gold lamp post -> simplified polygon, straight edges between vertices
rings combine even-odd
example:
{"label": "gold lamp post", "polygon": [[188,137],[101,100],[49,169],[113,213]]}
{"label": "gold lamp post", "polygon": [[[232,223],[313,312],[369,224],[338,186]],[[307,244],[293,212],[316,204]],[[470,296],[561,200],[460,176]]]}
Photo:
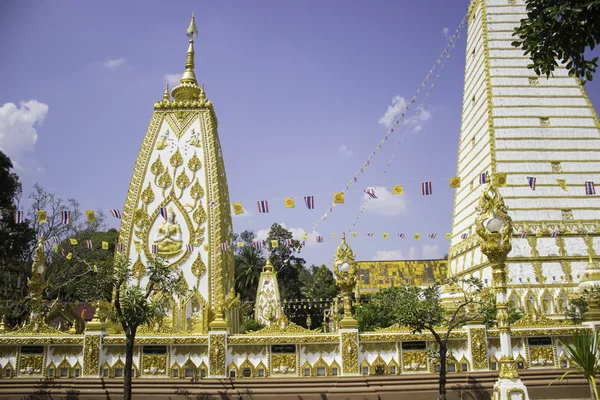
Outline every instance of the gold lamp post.
{"label": "gold lamp post", "polygon": [[352,329],[357,327],[357,322],[353,317],[351,307],[352,294],[356,285],[357,279],[357,265],[353,251],[347,243],[345,237],[345,233],[342,233],[342,241],[336,251],[334,266],[334,272],[336,276],[336,282],[343,294],[344,300],[344,318],[339,322],[339,326],[342,328]]}
{"label": "gold lamp post", "polygon": [[487,257],[492,267],[492,283],[496,301],[496,317],[500,334],[501,356],[499,363],[499,378],[494,387],[493,400],[507,400],[515,397],[510,397],[514,393],[519,393],[519,399],[524,400],[529,399],[527,389],[518,376],[517,366],[512,353],[510,322],[507,303],[508,299],[507,294],[506,262],[507,256],[512,248],[513,225],[505,204],[495,183],[490,182],[484,189],[480,197],[476,222],[476,231],[481,250]]}

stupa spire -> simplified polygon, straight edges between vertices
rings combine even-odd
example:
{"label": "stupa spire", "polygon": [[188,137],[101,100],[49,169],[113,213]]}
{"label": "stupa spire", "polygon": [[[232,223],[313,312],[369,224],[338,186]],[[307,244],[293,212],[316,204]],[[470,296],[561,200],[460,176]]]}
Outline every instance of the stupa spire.
{"label": "stupa spire", "polygon": [[196,26],[194,14],[192,12],[192,17],[186,32],[187,37],[190,39],[186,57],[185,71],[183,74],[179,85],[174,88],[172,94],[175,100],[190,100],[197,99],[201,92],[201,88],[198,86],[194,70],[195,65],[194,62],[194,40],[192,40],[198,36],[198,30]]}

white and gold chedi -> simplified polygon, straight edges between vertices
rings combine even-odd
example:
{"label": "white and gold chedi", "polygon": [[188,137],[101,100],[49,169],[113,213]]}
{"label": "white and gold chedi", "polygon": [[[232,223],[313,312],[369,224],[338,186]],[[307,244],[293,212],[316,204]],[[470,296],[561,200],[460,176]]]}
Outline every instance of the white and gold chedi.
{"label": "white and gold chedi", "polygon": [[[457,175],[461,180],[461,188],[456,189],[451,246],[449,253],[449,276],[475,275],[491,284],[491,266],[477,243],[475,231],[476,205],[485,184],[478,183],[480,174],[487,172],[490,179],[506,178],[505,185],[499,188],[513,221],[516,235],[507,262],[510,299],[525,309],[534,307],[546,314],[562,315],[569,292],[576,289],[590,257],[597,259],[600,248],[600,202],[599,197],[585,194],[584,181],[600,182],[600,122],[580,82],[561,65],[549,79],[538,77],[526,66],[532,62],[522,51],[511,46],[513,30],[526,15],[525,1],[487,0],[472,0],[469,13],[462,119],[458,156]],[[529,187],[527,177],[536,177],[535,191]],[[556,180],[565,180],[565,191]],[[550,236],[556,229],[560,232],[556,238]],[[463,234],[469,235],[466,240],[461,239]]]}
{"label": "white and gold chedi", "polygon": [[179,85],[172,89],[172,100],[167,87],[162,100],[154,104],[154,113],[137,160],[125,205],[119,241],[132,264],[133,273],[139,284],[144,285],[146,281],[144,265],[153,254],[166,260],[172,267],[180,270],[190,291],[186,299],[173,299],[172,327],[199,333],[206,332],[209,323],[223,311],[233,332],[237,330],[235,313],[233,309],[233,255],[231,250],[221,251],[221,243],[231,243],[232,229],[228,190],[222,153],[217,130],[217,120],[213,104],[206,97],[203,86],[199,86],[194,71],[194,39],[198,33],[193,16],[186,34],[190,37],[184,73]]}
{"label": "white and gold chedi", "polygon": [[266,263],[260,276],[255,305],[255,312],[254,319],[268,326],[281,320],[282,316],[281,302],[279,289],[276,274],[268,256]]}

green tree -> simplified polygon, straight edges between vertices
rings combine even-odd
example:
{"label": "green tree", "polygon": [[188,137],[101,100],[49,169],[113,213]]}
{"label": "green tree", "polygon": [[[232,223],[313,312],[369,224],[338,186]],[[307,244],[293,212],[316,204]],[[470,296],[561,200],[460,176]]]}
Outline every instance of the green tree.
{"label": "green tree", "polygon": [[571,74],[580,78],[582,82],[591,81],[596,70],[598,58],[589,59],[585,50],[593,50],[600,40],[600,0],[526,0],[527,18],[521,20],[521,24],[515,28],[513,35],[520,38],[511,44],[515,47],[521,48],[531,57],[532,63],[527,67],[534,70],[537,75],[545,74],[548,78],[558,66],[557,59],[564,63]]}
{"label": "green tree", "polygon": [[559,378],[560,381],[570,374],[578,372],[582,374],[588,382],[592,400],[599,400],[598,391],[595,379],[596,375],[600,373],[600,352],[598,346],[598,334],[582,334],[574,335],[571,344],[565,344],[561,342],[564,351],[569,359],[571,367],[576,371],[568,371]]}
{"label": "green tree", "polygon": [[469,322],[480,319],[490,305],[483,293],[483,284],[477,277],[462,280],[448,280],[446,284],[453,285],[459,290],[460,296],[453,296],[450,302],[444,303],[441,294],[441,286],[437,284],[424,288],[411,286],[395,287],[383,290],[373,295],[372,299],[375,303],[372,307],[363,305],[357,312],[357,319],[360,326],[367,326],[371,328],[387,326],[393,323],[410,328],[413,333],[427,331],[432,334],[439,348],[439,352],[436,356],[440,364],[439,381],[439,392],[438,399],[446,400],[446,377],[447,343],[453,330]]}
{"label": "green tree", "polygon": [[358,327],[359,331],[373,331],[377,329],[389,327],[397,322],[396,313],[396,306],[399,300],[399,297],[404,289],[401,287],[392,287],[380,290],[375,293],[363,296],[361,304],[356,308],[356,318],[358,322]]}
{"label": "green tree", "polygon": [[[276,223],[271,226],[268,236],[267,243],[271,263],[277,274],[277,276],[280,293],[282,299],[296,299],[301,297],[300,271],[304,268],[305,260],[294,255],[294,250],[300,247],[299,241],[293,239],[292,246],[288,246],[284,245],[284,240],[288,239],[292,239],[292,232],[280,225]],[[278,247],[274,248],[271,241],[278,241]]]}
{"label": "green tree", "polygon": [[253,244],[256,235],[251,231],[244,231],[239,236],[235,235],[233,239],[237,242],[243,242],[244,246],[235,248],[235,289],[237,293],[243,301],[255,302],[260,275],[266,262],[261,250],[254,249]]}
{"label": "green tree", "polygon": [[[483,317],[483,324],[489,329],[496,327],[497,322],[496,317],[497,308],[494,299],[493,294],[490,292],[488,297],[489,307],[486,308]],[[511,325],[512,324],[520,319],[525,315],[520,309],[516,307],[512,301],[508,301],[507,306]]]}
{"label": "green tree", "polygon": [[35,243],[36,235],[30,219],[26,219],[23,223],[15,223],[15,213],[18,209],[19,201],[22,191],[18,176],[12,171],[13,167],[10,158],[0,151],[0,319],[4,320],[9,328],[22,323],[29,316],[29,308],[25,300],[27,293],[26,282],[31,273],[32,255]]}
{"label": "green tree", "polygon": [[309,311],[308,315],[310,315],[312,323],[312,328],[322,327],[324,310],[323,305],[326,298],[332,301],[338,294],[338,289],[332,272],[325,264],[318,267],[313,265],[310,271],[302,269],[308,273],[306,274],[301,271],[301,278],[307,274],[307,278],[301,279],[303,286],[303,292],[307,298],[311,300],[313,304]]}
{"label": "green tree", "polygon": [[164,317],[168,310],[166,306],[167,302],[161,301],[161,297],[169,296],[175,291],[179,296],[184,294],[178,292],[181,285],[179,285],[180,275],[160,259],[150,259],[146,266],[146,273],[148,280],[145,287],[126,284],[134,280],[128,260],[123,257],[118,257],[115,262],[114,275],[111,275],[115,294],[113,302],[113,306],[105,316],[114,322],[120,323],[125,333],[126,339],[126,355],[124,377],[124,400],[131,400],[132,387],[131,387],[134,346],[137,330],[140,326],[158,321]]}

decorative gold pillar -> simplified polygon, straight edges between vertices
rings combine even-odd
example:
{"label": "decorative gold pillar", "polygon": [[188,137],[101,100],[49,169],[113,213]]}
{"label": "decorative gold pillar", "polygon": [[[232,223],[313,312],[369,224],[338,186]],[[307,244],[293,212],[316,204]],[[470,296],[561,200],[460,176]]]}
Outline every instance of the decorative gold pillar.
{"label": "decorative gold pillar", "polygon": [[334,270],[336,277],[337,284],[341,291],[344,297],[344,318],[339,322],[339,326],[343,329],[353,329],[357,327],[357,321],[353,318],[351,306],[352,304],[352,296],[357,279],[358,268],[353,251],[347,243],[345,237],[345,233],[342,233],[342,241],[338,247],[335,255]]}
{"label": "decorative gold pillar", "polygon": [[209,374],[211,378],[226,378],[227,376],[226,366],[227,344],[227,331],[216,332],[212,331],[209,334]]}
{"label": "decorative gold pillar", "polygon": [[475,221],[479,244],[482,253],[486,255],[492,267],[492,283],[496,301],[496,318],[500,334],[501,356],[499,363],[499,378],[494,387],[493,400],[511,400],[510,393],[518,390],[522,395],[523,400],[529,399],[526,387],[519,378],[516,362],[513,357],[510,330],[510,321],[507,302],[508,300],[507,293],[506,260],[508,255],[512,249],[512,238],[513,230],[512,219],[508,214],[506,206],[497,187],[494,179],[493,183],[488,183],[481,194],[478,207],[478,215]]}
{"label": "decorative gold pillar", "polygon": [[[584,290],[588,290],[596,287],[600,287],[600,268],[597,263],[594,262],[593,257],[595,253],[593,248],[592,237],[586,236],[585,240],[588,247],[588,254],[589,260],[587,264],[582,278],[578,285],[579,292],[583,293]],[[600,303],[592,296],[590,296],[588,307],[588,311],[584,313],[583,318],[584,316],[585,321],[600,321]]]}

